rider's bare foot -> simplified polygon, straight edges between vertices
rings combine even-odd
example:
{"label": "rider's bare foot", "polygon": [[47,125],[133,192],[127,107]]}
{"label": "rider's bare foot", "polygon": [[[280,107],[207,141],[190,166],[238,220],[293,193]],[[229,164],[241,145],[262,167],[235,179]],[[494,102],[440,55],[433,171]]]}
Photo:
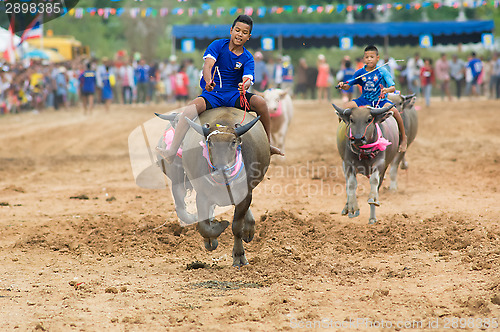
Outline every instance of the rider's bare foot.
{"label": "rider's bare foot", "polygon": [[270,146],[270,151],[271,155],[277,154],[278,155],[284,156],[284,153],[278,148],[271,145]]}
{"label": "rider's bare foot", "polygon": [[400,144],[398,151],[399,152],[406,152],[407,148],[407,140],[405,137],[405,140],[404,138]]}
{"label": "rider's bare foot", "polygon": [[156,147],[156,151],[163,157],[168,164],[172,164],[176,155],[176,153],[172,153],[170,149],[165,149],[158,147]]}

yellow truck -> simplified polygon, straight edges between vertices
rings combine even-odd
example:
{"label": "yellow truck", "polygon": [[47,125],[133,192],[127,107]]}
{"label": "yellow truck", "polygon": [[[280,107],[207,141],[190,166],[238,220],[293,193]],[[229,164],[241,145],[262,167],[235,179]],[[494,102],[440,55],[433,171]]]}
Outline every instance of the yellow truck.
{"label": "yellow truck", "polygon": [[79,56],[84,55],[89,55],[89,47],[82,45],[82,43],[71,36],[55,36],[51,37],[46,37],[34,39],[28,39],[27,42],[32,47],[40,49],[40,48],[51,49],[56,51],[63,56],[65,60],[72,60]]}

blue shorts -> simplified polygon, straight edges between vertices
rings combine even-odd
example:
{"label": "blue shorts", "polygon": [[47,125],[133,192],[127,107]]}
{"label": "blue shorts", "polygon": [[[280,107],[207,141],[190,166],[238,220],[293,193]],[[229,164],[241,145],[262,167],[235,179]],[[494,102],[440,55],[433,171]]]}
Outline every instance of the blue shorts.
{"label": "blue shorts", "polygon": [[[232,91],[224,92],[219,91],[213,92],[203,91],[200,96],[205,100],[206,106],[206,111],[213,108],[224,107],[233,107],[241,109],[244,109],[244,107],[241,107],[240,100],[240,94],[238,90]],[[247,92],[246,91],[245,97],[249,103],[251,98],[254,94]]]}
{"label": "blue shorts", "polygon": [[374,101],[371,101],[361,96],[361,97],[352,100],[356,103],[356,105],[359,107],[364,106],[368,106],[381,108],[382,107],[387,103],[393,104],[391,101],[386,98],[378,100],[378,99]]}

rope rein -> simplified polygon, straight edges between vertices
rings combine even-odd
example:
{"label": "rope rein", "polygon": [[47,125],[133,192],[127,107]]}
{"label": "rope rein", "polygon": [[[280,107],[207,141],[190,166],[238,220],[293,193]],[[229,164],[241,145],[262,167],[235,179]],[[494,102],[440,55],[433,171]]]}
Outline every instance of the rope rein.
{"label": "rope rein", "polygon": [[246,113],[250,110],[250,106],[248,101],[246,97],[245,83],[249,80],[251,79],[247,77],[243,82],[242,86],[242,90],[240,92],[240,108],[241,106],[244,110],[244,115],[242,120],[240,123],[241,125],[244,121],[246,116]]}

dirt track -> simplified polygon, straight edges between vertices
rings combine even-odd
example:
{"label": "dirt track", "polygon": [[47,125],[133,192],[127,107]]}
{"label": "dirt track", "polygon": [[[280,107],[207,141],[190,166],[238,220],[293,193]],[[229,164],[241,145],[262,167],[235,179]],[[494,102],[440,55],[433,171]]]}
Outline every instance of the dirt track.
{"label": "dirt track", "polygon": [[[421,108],[419,135],[407,154],[410,170],[400,172],[398,193],[382,190],[377,225],[368,225],[368,180],[359,177],[358,196],[362,215],[352,220],[339,214],[345,203],[344,180],[334,138],[338,121],[330,106],[310,101],[295,101],[295,117],[287,140],[286,160],[274,157],[266,179],[257,189],[251,206],[257,219],[255,240],[245,246],[250,265],[239,269],[231,266],[232,235],[229,228],[220,236],[218,250],[207,252],[195,227],[180,227],[174,216],[172,199],[165,190],[146,190],[135,186],[128,156],[127,139],[130,132],[157,112],[169,111],[160,106],[114,109],[108,114],[99,109],[90,117],[84,117],[81,110],[3,116],[0,123],[0,330],[97,331],[140,331],[189,330],[218,331],[235,330],[272,331],[311,326],[324,318],[322,327],[343,327],[370,330],[369,325],[384,322],[397,329],[407,323],[418,329],[464,327],[482,327],[488,318],[493,328],[500,318],[500,166],[499,102],[484,100],[446,103],[435,100],[431,108]],[[205,268],[185,269],[196,260],[206,264]]]}

